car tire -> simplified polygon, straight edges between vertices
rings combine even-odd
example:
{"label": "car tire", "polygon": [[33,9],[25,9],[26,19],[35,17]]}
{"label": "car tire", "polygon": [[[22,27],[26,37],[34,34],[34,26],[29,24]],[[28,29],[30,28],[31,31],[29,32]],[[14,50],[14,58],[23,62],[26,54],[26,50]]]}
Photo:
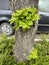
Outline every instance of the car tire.
{"label": "car tire", "polygon": [[12,25],[11,25],[8,23],[2,23],[0,29],[1,27],[1,32],[4,34],[8,35],[8,36],[12,34],[13,34],[14,30],[13,31]]}

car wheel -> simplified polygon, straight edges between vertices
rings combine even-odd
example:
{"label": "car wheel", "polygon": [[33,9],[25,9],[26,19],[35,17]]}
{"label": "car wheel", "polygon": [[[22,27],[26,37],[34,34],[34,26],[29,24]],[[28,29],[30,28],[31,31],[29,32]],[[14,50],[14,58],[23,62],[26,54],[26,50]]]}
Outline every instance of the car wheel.
{"label": "car wheel", "polygon": [[13,32],[12,26],[8,23],[2,23],[1,26],[1,30],[4,34],[9,35],[11,35]]}

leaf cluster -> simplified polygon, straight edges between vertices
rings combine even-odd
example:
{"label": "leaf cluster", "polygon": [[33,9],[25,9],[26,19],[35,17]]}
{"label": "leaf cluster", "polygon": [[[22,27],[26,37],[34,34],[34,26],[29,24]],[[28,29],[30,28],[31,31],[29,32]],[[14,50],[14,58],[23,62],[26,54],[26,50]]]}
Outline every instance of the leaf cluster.
{"label": "leaf cluster", "polygon": [[29,60],[38,58],[38,56],[37,49],[35,49],[31,51],[27,59]]}
{"label": "leaf cluster", "polygon": [[13,38],[6,38],[8,37],[4,35],[0,35],[0,65],[49,65],[49,41],[47,41],[44,37],[43,41],[39,42],[38,41],[35,45],[35,47],[32,51],[32,53],[31,51],[26,61],[24,62],[16,62],[15,58],[13,56],[13,46],[15,42],[15,39]]}
{"label": "leaf cluster", "polygon": [[32,8],[28,7],[30,8],[24,8],[21,10],[16,10],[16,11],[12,13],[12,19],[11,17],[10,22],[11,24],[15,23],[14,29],[15,28],[17,30],[20,28],[24,31],[28,29],[33,25],[35,24],[36,20],[39,20],[40,16],[39,18],[39,14],[37,14],[37,9],[36,8]]}
{"label": "leaf cluster", "polygon": [[14,42],[14,38],[7,38],[7,36],[5,35],[0,35],[0,65],[15,65],[16,61],[15,63],[15,60],[13,56],[13,51],[12,53]]}
{"label": "leaf cluster", "polygon": [[[43,40],[42,41],[35,44],[35,48],[34,49],[30,54],[28,57],[29,63],[29,65],[49,65],[49,41],[46,40],[46,38],[42,38]],[[33,54],[32,55],[32,53],[33,53]]]}

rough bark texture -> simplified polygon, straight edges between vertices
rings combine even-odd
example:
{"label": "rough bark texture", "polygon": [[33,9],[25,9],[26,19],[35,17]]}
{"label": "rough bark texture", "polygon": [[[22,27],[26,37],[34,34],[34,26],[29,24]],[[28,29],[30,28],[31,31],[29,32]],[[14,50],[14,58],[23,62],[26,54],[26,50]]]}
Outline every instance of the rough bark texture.
{"label": "rough bark texture", "polygon": [[11,7],[12,10],[14,11],[14,10],[23,8],[30,7],[34,7],[38,8],[38,1],[40,0],[9,0]]}
{"label": "rough bark texture", "polygon": [[36,23],[34,27],[33,26],[25,32],[23,32],[20,28],[19,30],[15,32],[15,35],[16,39],[15,37],[16,42],[15,40],[14,53],[15,58],[16,57],[18,61],[24,61],[28,58],[27,57],[32,50],[33,50],[34,46],[34,39],[35,37],[38,24],[38,21],[36,21]]}
{"label": "rough bark texture", "polygon": [[[37,28],[38,25],[37,24],[38,23],[37,21],[35,26],[33,29],[33,26],[28,30],[25,32],[24,32],[20,29],[17,31],[15,31],[15,42],[14,51],[14,55],[17,59],[19,61],[24,61],[28,58],[27,57],[32,50],[34,45],[33,40],[34,42],[35,35]],[[38,4],[38,0],[10,0],[10,3],[12,7],[12,10],[15,11],[15,9],[20,9],[28,7],[36,7],[37,9]]]}

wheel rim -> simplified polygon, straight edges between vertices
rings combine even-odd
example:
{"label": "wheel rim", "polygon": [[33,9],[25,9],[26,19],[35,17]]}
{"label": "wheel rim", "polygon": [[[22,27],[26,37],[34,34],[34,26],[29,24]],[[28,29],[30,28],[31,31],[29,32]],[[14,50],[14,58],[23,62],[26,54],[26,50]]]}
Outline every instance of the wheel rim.
{"label": "wheel rim", "polygon": [[8,26],[7,24],[5,25],[5,24],[0,28],[2,28],[2,32],[5,34],[10,35],[12,33],[12,29],[9,24]]}

